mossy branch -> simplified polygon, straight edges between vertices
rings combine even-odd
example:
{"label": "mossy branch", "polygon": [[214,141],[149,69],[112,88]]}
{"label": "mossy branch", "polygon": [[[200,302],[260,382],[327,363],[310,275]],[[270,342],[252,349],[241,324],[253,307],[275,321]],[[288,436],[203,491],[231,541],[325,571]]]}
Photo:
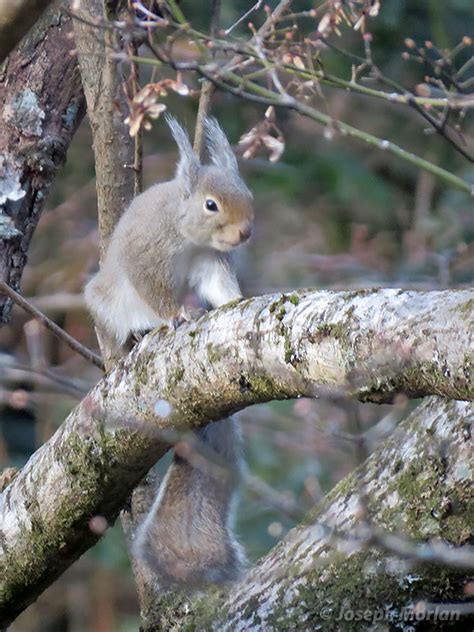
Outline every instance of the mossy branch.
{"label": "mossy branch", "polygon": [[72,413],[57,432],[34,455],[0,496],[0,624],[13,620],[37,595],[100,537],[88,526],[91,518],[99,513],[112,523],[132,491],[152,464],[165,453],[177,431],[195,428],[250,405],[271,400],[321,395],[325,392],[375,401],[388,401],[400,391],[410,398],[434,394],[451,398],[474,399],[472,367],[474,291],[470,290],[419,292],[396,290],[363,290],[359,292],[302,291],[254,298],[227,305],[180,329],[153,331],[107,374]]}
{"label": "mossy branch", "polygon": [[[236,585],[227,592],[220,591],[202,596],[170,595],[160,600],[149,614],[144,631],[173,629],[230,632],[237,630],[280,630],[365,632],[389,629],[425,629],[424,622],[429,621],[429,630],[468,629],[472,605],[464,590],[472,565],[473,547],[468,544],[474,537],[472,515],[474,499],[469,471],[473,468],[469,434],[466,430],[474,415],[473,403],[430,398],[425,400],[357,470],[346,477],[328,494],[305,523],[295,528]],[[361,486],[364,490],[365,512],[361,511]]]}

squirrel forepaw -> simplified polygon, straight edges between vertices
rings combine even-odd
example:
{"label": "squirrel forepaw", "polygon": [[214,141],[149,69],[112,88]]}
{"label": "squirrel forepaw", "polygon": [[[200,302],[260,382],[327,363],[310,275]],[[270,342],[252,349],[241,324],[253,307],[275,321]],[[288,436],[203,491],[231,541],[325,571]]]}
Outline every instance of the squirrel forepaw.
{"label": "squirrel forepaw", "polygon": [[207,313],[206,309],[199,307],[194,307],[182,306],[178,313],[172,318],[171,323],[172,327],[176,329],[181,325],[185,323],[190,322],[197,320]]}

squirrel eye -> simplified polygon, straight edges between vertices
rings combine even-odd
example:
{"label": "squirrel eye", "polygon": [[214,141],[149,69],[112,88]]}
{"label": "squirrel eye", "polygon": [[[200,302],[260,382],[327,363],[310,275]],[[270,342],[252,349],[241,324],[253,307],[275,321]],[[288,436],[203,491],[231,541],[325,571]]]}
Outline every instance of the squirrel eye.
{"label": "squirrel eye", "polygon": [[218,211],[218,207],[215,201],[211,199],[207,199],[205,203],[205,206],[206,210],[213,212],[217,212]]}

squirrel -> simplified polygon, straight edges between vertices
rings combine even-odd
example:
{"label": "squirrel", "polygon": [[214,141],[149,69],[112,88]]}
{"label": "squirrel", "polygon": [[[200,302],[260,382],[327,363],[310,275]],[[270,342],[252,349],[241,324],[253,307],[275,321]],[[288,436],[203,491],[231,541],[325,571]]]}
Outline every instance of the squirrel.
{"label": "squirrel", "polygon": [[[100,271],[90,280],[85,289],[85,301],[101,335],[123,355],[134,341],[145,332],[173,321],[182,308],[183,296],[193,289],[203,302],[214,308],[242,297],[232,258],[232,250],[250,238],[253,224],[253,196],[241,178],[235,156],[223,130],[214,118],[207,117],[204,122],[206,142],[211,164],[202,164],[193,151],[188,135],[173,117],[167,115],[167,122],[179,149],[179,158],[174,180],[153,185],[134,199],[117,224],[110,239]],[[233,418],[211,423],[194,433],[195,438],[211,450],[226,469],[211,467],[200,468],[176,453],[149,512],[136,531],[133,552],[149,565],[159,585],[189,587],[236,580],[245,566],[245,554],[231,531],[232,511],[242,462],[238,422]]]}

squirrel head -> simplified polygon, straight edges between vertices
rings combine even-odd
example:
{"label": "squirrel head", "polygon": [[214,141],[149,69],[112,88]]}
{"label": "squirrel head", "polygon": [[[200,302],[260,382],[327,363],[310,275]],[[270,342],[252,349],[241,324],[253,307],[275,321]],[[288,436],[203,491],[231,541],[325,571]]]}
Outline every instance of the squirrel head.
{"label": "squirrel head", "polygon": [[193,150],[188,135],[173,117],[167,115],[167,122],[178,145],[180,157],[177,167],[176,177],[181,193],[179,203],[180,229],[182,234],[193,243],[223,251],[228,251],[249,239],[253,224],[253,196],[239,175],[237,161],[225,133],[214,118],[206,118],[204,123],[208,150],[211,161],[211,165],[202,165]]}

